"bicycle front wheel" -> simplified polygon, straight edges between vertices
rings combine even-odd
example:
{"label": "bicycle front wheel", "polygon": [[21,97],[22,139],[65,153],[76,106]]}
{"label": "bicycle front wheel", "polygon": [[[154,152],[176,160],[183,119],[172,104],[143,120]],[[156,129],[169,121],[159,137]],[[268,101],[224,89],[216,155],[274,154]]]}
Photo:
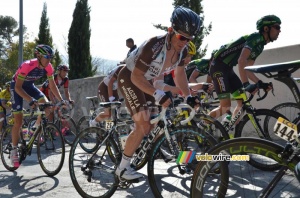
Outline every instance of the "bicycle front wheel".
{"label": "bicycle front wheel", "polygon": [[63,137],[60,131],[56,125],[52,123],[47,123],[47,124],[38,135],[37,152],[38,160],[41,167],[44,172],[49,176],[54,176],[59,173],[63,165],[65,156],[65,146]]}
{"label": "bicycle front wheel", "polygon": [[[95,128],[88,128],[82,131],[75,139],[70,151],[69,160],[69,169],[72,182],[75,188],[79,194],[83,197],[111,197],[117,189],[119,181],[117,177],[114,173],[117,165],[120,162],[115,159],[120,159],[121,153],[119,149],[114,140],[110,137],[106,138],[107,133],[104,129],[93,127]],[[93,152],[86,152],[82,147],[82,143],[85,148]],[[109,155],[107,147],[109,147],[111,152]],[[89,141],[87,143],[86,138],[89,137]],[[110,155],[114,155],[113,160]]]}
{"label": "bicycle front wheel", "polygon": [[89,125],[90,116],[83,116],[78,120],[77,127],[78,133],[79,133],[90,126]]}
{"label": "bicycle front wheel", "polygon": [[59,122],[58,124],[59,128],[62,133],[63,136],[66,143],[71,146],[72,145],[75,138],[78,133],[76,124],[73,118],[65,118],[67,119],[62,118],[57,122]]}
{"label": "bicycle front wheel", "polygon": [[[189,188],[191,180],[192,175],[197,163],[198,163],[196,159],[189,158],[190,160],[182,161],[182,152],[180,156],[180,151],[185,151],[189,153],[195,152],[193,153],[197,155],[203,154],[211,147],[217,143],[215,139],[210,135],[196,127],[185,126],[181,127],[178,127],[170,132],[170,136],[172,137],[172,146],[176,154],[175,157],[171,155],[171,150],[167,141],[165,135],[161,135],[155,142],[152,148],[149,156],[148,167],[148,177],[150,186],[155,198],[156,197],[189,197]],[[162,153],[168,153],[173,158],[166,160],[166,154]],[[177,142],[180,150],[176,150],[175,142]]]}
{"label": "bicycle front wheel", "polygon": [[[271,182],[272,179],[276,176],[277,172],[267,172],[256,169],[245,161],[249,159],[247,155],[251,154],[260,155],[269,160],[274,161],[285,166],[283,159],[279,158],[279,154],[283,151],[284,147],[271,141],[257,138],[245,138],[238,138],[227,140],[215,146],[208,151],[208,156],[218,157],[212,160],[203,161],[199,162],[193,176],[191,184],[191,189],[190,193],[192,198],[225,197],[237,197],[258,198]],[[288,165],[288,170],[279,181],[269,196],[270,197],[300,197],[299,187],[299,183],[294,174],[294,167],[300,160],[300,156],[295,156],[292,161]],[[212,169],[216,166],[222,167],[221,168],[220,174],[213,174]],[[229,158],[230,163],[225,163],[228,161],[224,157]]]}

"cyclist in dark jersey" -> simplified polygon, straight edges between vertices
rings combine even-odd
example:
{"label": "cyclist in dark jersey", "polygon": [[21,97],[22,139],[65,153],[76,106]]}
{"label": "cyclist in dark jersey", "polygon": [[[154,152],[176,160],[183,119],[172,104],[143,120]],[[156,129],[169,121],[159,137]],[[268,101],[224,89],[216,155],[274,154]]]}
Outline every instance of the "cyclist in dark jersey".
{"label": "cyclist in dark jersey", "polygon": [[[73,99],[72,101],[71,99],[69,91],[69,80],[68,75],[67,75],[70,69],[69,68],[67,65],[62,64],[62,65],[57,66],[57,72],[58,73],[54,74],[54,79],[55,83],[57,86],[59,88],[63,86],[64,87],[65,99],[69,101],[70,103],[74,103]],[[54,103],[56,103],[57,102],[54,96],[49,88],[49,80],[47,79],[42,85],[40,89],[48,99]]]}
{"label": "cyclist in dark jersey", "polygon": [[165,107],[169,106],[171,102],[170,98],[162,90],[164,83],[159,84],[160,88],[155,88],[149,81],[158,76],[163,72],[169,72],[175,68],[176,83],[183,93],[186,98],[187,103],[193,105],[197,99],[191,96],[186,75],[181,75],[184,71],[184,60],[187,54],[186,44],[198,34],[202,25],[202,21],[196,13],[189,9],[179,6],[173,12],[171,18],[172,27],[168,29],[168,33],[166,35],[154,37],[146,41],[130,54],[126,61],[126,66],[120,72],[118,76],[118,87],[125,99],[126,105],[132,116],[135,126],[133,130],[128,137],[125,146],[121,161],[115,172],[118,177],[128,180],[132,180],[144,176],[137,172],[130,167],[130,162],[132,157],[145,135],[149,134],[152,127],[150,123],[150,113],[148,109],[146,96],[154,98],[156,102]]}
{"label": "cyclist in dark jersey", "polygon": [[52,48],[46,45],[37,45],[34,52],[35,52],[36,58],[23,62],[19,67],[13,77],[11,84],[12,109],[14,116],[14,124],[12,128],[12,145],[13,147],[10,154],[11,162],[14,167],[19,167],[19,159],[17,149],[19,138],[19,132],[22,125],[23,117],[23,99],[29,102],[29,106],[33,107],[37,106],[37,102],[45,103],[44,102],[48,101],[42,92],[34,85],[34,81],[46,75],[49,81],[49,85],[53,93],[59,100],[63,102],[63,100],[53,79],[53,68],[50,62],[54,54]]}
{"label": "cyclist in dark jersey", "polygon": [[[276,15],[267,15],[257,21],[256,25],[258,32],[243,36],[231,43],[222,46],[215,54],[210,69],[210,75],[213,79],[214,87],[220,101],[220,106],[210,112],[210,116],[214,117],[218,117],[230,110],[231,105],[230,94],[236,97],[240,95],[238,91],[240,88],[245,87],[245,90],[253,94],[257,91],[257,85],[270,89],[267,83],[263,83],[260,79],[256,77],[254,73],[244,70],[244,67],[254,65],[255,60],[262,52],[266,44],[274,41],[277,39],[280,32],[280,27],[281,21]],[[242,107],[242,100],[237,100],[237,106],[232,115],[235,116],[236,112]],[[238,64],[240,79],[232,68]],[[250,84],[248,80],[249,79],[256,84]]]}

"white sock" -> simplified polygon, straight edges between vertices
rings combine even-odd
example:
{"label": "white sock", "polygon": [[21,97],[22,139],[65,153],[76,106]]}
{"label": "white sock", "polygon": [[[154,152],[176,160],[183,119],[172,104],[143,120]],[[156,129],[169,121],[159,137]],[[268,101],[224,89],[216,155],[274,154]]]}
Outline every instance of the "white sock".
{"label": "white sock", "polygon": [[123,154],[122,157],[121,163],[120,163],[119,167],[122,171],[125,167],[126,168],[130,166],[130,164],[132,157],[129,157]]}

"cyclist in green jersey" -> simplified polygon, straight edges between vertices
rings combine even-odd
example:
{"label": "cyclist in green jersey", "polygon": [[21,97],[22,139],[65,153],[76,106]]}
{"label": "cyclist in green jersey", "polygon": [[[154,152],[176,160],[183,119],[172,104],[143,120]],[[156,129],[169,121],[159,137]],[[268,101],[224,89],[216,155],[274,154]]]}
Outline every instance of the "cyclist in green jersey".
{"label": "cyclist in green jersey", "polygon": [[[245,90],[253,94],[257,91],[258,86],[268,90],[272,88],[266,83],[263,83],[254,73],[245,70],[244,67],[254,65],[255,60],[262,52],[267,43],[275,41],[278,37],[281,31],[280,29],[281,19],[274,15],[268,15],[259,19],[256,24],[257,32],[243,36],[231,43],[222,46],[215,54],[210,69],[210,75],[213,81],[215,90],[220,100],[220,106],[210,112],[210,116],[215,117],[215,118],[221,116],[226,112],[230,110],[231,105],[230,94],[234,97],[240,95],[238,91],[240,88],[245,87]],[[242,105],[242,101],[237,99],[237,106],[233,113],[233,118]],[[240,78],[239,78],[232,68],[238,64],[238,67]],[[255,83],[256,84],[250,84],[248,78]]]}

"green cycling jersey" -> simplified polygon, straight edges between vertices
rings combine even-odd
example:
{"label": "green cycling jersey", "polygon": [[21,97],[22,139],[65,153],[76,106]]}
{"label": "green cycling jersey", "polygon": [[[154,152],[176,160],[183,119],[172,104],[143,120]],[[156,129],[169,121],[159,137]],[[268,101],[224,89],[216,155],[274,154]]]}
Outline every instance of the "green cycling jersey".
{"label": "green cycling jersey", "polygon": [[262,34],[261,34],[257,32],[255,33],[251,33],[253,34],[243,36],[231,43],[224,45],[214,54],[214,58],[223,62],[227,65],[232,67],[237,65],[239,57],[243,48],[248,48],[251,52],[250,56],[247,58],[250,60],[256,60],[256,59],[262,52],[266,43],[264,38]]}

